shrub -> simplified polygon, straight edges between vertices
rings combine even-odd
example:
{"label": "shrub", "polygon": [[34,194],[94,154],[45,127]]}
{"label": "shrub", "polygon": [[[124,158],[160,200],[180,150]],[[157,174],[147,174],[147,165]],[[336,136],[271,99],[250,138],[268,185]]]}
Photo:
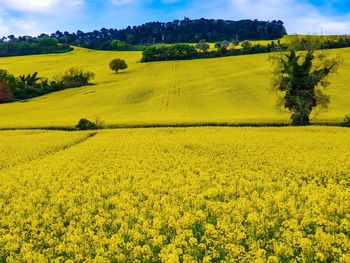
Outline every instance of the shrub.
{"label": "shrub", "polygon": [[130,50],[130,45],[123,41],[117,40],[113,40],[111,43],[112,49],[114,50],[123,51]]}
{"label": "shrub", "polygon": [[111,61],[109,66],[111,70],[115,71],[116,73],[117,75],[119,71],[119,70],[123,70],[127,69],[128,66],[127,65],[125,61],[121,59],[117,58],[119,59],[115,59]]}
{"label": "shrub", "polygon": [[168,60],[172,60],[191,59],[199,57],[199,53],[194,46],[187,44],[173,44],[175,45],[165,46],[166,45],[160,46],[153,46],[149,47],[143,51],[143,55],[141,61],[141,62],[162,61]]}
{"label": "shrub", "polygon": [[4,70],[0,70],[0,82],[2,83],[0,89],[1,97],[0,101],[3,103],[18,100],[28,99],[34,97],[50,92],[52,88],[48,81],[38,77],[38,73],[36,72],[33,74],[23,75],[18,78]]}
{"label": "shrub", "polygon": [[65,72],[54,77],[55,81],[62,84],[63,88],[70,88],[91,85],[90,81],[95,77],[95,73],[88,71],[84,71],[81,69],[74,67],[69,69]]}
{"label": "shrub", "polygon": [[197,45],[196,43],[196,48],[202,51],[202,52],[206,52],[210,49],[210,45],[205,42],[205,40],[201,40]]}
{"label": "shrub", "polygon": [[28,99],[46,94],[55,91],[61,90],[67,88],[89,85],[89,80],[93,78],[94,74],[91,72],[85,72],[76,68],[72,68],[62,74],[56,76],[54,81],[49,80],[38,76],[38,72],[32,73],[34,74],[23,75],[16,77],[5,70],[0,70],[0,103],[4,103],[8,102]]}
{"label": "shrub", "polygon": [[76,129],[81,130],[93,130],[98,128],[96,123],[93,122],[87,119],[80,119],[77,125],[76,124]]}
{"label": "shrub", "polygon": [[252,43],[248,41],[243,41],[241,44],[242,49],[246,52],[252,51],[251,50],[253,47]]}
{"label": "shrub", "polygon": [[344,119],[344,123],[343,121],[342,126],[349,127],[350,127],[350,113],[349,115],[345,115]]}
{"label": "shrub", "polygon": [[221,42],[221,49],[224,50],[224,51],[228,49],[230,45],[230,42],[226,40],[225,40]]}

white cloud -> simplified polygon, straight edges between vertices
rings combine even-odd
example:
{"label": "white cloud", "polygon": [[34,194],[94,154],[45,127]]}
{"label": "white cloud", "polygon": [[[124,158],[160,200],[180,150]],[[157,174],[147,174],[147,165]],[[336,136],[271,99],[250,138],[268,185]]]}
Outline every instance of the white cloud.
{"label": "white cloud", "polygon": [[70,0],[66,1],[56,0],[0,0],[0,4],[6,9],[22,12],[29,13],[46,13],[51,14],[56,12],[59,10],[63,10],[68,11],[79,7],[85,2],[82,0]]}
{"label": "white cloud", "polygon": [[6,18],[0,18],[0,38],[3,36],[13,35],[13,34],[18,36],[21,35],[21,36],[26,35],[35,36],[40,34],[44,32],[43,29],[36,20],[30,19],[24,19]]}
{"label": "white cloud", "polygon": [[0,39],[1,37],[6,35],[7,36],[10,32],[8,25],[7,26],[2,18],[0,18]]}
{"label": "white cloud", "polygon": [[2,9],[0,5],[0,39],[3,36],[8,35],[10,31],[9,27],[4,18],[5,18],[5,13]]}
{"label": "white cloud", "polygon": [[55,0],[0,0],[0,37],[12,34],[17,36],[26,35],[36,36],[44,32],[49,33],[53,32],[58,29],[67,21],[72,21],[72,17],[78,17],[78,15],[72,12],[80,8],[84,4],[84,0],[71,0],[67,1]]}
{"label": "white cloud", "polygon": [[30,20],[18,19],[11,19],[11,30],[12,32],[16,32],[19,35],[27,35],[34,36],[38,35],[42,33],[43,32],[38,29],[40,28],[38,22],[34,20],[28,19]]}
{"label": "white cloud", "polygon": [[[196,0],[188,1],[186,5],[181,5],[176,8],[170,4],[179,2],[182,0],[157,0],[169,5],[165,8],[155,8],[156,0],[65,0],[0,0],[0,35],[14,34],[18,35],[27,34],[35,35],[44,32],[49,33],[59,30],[75,31],[77,29],[92,30],[104,27],[113,27],[122,28],[129,25],[137,25],[141,23],[158,20],[166,22],[175,19],[180,19],[186,16],[192,18],[218,18],[234,20],[245,19],[274,20],[283,20],[289,34],[298,33],[320,33],[322,28],[324,34],[350,34],[350,14],[332,16],[323,13],[313,5],[309,4],[307,0],[223,0],[207,1],[204,5],[202,0]],[[102,5],[97,14],[95,9],[97,3]],[[79,9],[81,12],[70,12]],[[93,14],[95,19],[91,20]]]}

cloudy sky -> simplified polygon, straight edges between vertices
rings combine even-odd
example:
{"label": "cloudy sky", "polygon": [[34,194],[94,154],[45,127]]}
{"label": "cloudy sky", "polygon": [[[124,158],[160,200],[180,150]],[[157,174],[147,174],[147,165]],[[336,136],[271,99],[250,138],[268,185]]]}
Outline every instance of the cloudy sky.
{"label": "cloudy sky", "polygon": [[77,30],[90,31],[104,27],[109,28],[122,28],[129,25],[136,25],[150,21],[171,21],[175,19],[181,19],[185,16],[192,18],[218,18],[234,20],[245,19],[274,20],[281,20],[285,22],[288,33],[318,33],[322,30],[324,34],[350,34],[350,0],[210,0],[206,1],[200,0],[64,0],[0,0],[0,36],[6,36],[10,34],[21,35],[37,35],[44,32],[51,33],[57,30],[73,32]]}

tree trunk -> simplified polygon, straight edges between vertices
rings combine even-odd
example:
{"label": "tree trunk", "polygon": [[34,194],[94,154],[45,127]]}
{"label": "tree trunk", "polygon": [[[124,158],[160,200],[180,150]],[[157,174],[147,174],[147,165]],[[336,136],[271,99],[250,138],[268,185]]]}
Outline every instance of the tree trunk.
{"label": "tree trunk", "polygon": [[305,126],[310,124],[310,113],[306,112],[300,112],[298,113],[294,113],[291,117],[292,121],[292,125],[295,126]]}
{"label": "tree trunk", "polygon": [[9,87],[8,86],[5,82],[0,81],[0,103],[4,103],[11,102],[14,98],[13,94]]}

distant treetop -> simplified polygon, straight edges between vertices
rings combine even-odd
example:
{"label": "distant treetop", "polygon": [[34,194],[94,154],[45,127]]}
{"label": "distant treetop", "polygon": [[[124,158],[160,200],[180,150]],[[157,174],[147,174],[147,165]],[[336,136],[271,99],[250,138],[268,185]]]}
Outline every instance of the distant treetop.
{"label": "distant treetop", "polygon": [[268,21],[248,20],[232,21],[228,20],[200,19],[193,20],[186,18],[183,20],[175,20],[172,22],[162,23],[164,22],[151,22],[138,26],[128,27],[120,30],[116,29],[110,29],[102,28],[102,30],[85,33],[79,30],[75,33],[61,32],[58,31],[50,36],[57,38],[60,43],[68,44],[97,49],[112,49],[111,41],[116,39],[131,45],[146,45],[160,43],[197,43],[204,38],[208,42],[214,42],[226,40],[236,41],[239,40],[249,40],[278,39],[287,33],[282,21]]}
{"label": "distant treetop", "polygon": [[[51,53],[65,51],[72,45],[95,49],[106,50],[129,50],[131,46],[143,46],[162,43],[166,44],[177,43],[197,43],[203,40],[206,42],[221,42],[225,40],[236,42],[247,40],[269,40],[278,39],[287,33],[282,20],[275,21],[241,20],[239,21],[207,19],[202,18],[193,20],[186,17],[182,20],[175,20],[172,22],[151,22],[136,26],[129,26],[124,29],[108,29],[104,28],[86,33],[80,30],[75,33],[63,32],[57,31],[49,35],[43,34],[36,37],[24,36],[17,37],[10,35],[6,37],[0,38],[0,56],[32,54]],[[15,50],[12,46],[16,45]]]}

